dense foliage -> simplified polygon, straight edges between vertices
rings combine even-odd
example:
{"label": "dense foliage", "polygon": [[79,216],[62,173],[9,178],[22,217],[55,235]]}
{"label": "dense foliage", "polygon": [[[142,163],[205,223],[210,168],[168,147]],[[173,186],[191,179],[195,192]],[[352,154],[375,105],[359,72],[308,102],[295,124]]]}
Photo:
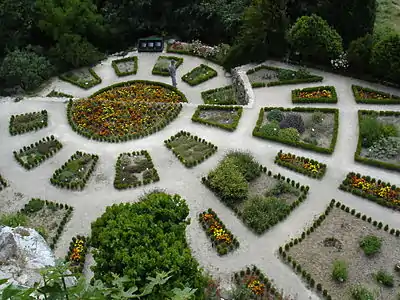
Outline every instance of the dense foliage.
{"label": "dense foliage", "polygon": [[148,275],[154,277],[158,273],[171,271],[171,278],[162,290],[156,289],[150,297],[155,300],[162,300],[172,296],[164,291],[176,288],[189,287],[198,289],[197,299],[201,299],[201,292],[204,285],[204,278],[198,268],[198,264],[192,256],[185,239],[186,219],[190,210],[185,202],[177,195],[173,196],[163,193],[151,193],[144,197],[139,203],[114,205],[107,208],[105,213],[92,224],[92,244],[96,249],[94,257],[96,264],[94,268],[95,278],[103,281],[106,285],[110,285],[113,279],[112,273],[122,276],[126,276],[130,279],[129,285],[138,287],[141,292],[147,282]]}

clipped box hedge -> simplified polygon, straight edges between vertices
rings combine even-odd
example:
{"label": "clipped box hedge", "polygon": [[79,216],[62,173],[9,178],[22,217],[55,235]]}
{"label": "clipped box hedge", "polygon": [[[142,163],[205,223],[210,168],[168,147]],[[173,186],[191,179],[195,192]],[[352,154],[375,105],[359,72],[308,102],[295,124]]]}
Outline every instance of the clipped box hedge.
{"label": "clipped box hedge", "polygon": [[[316,87],[312,87],[292,90],[292,103],[337,103],[338,99],[336,91],[334,86],[320,86]],[[311,92],[324,91],[324,90],[329,92],[331,93],[331,97],[313,97],[307,98],[301,97],[300,93],[303,92]]]}
{"label": "clipped box hedge", "polygon": [[83,83],[75,80],[71,78],[67,75],[69,73],[67,73],[62,74],[58,77],[62,80],[70,83],[79,87],[83,89],[89,89],[96,85],[100,84],[102,81],[102,80],[92,68],[87,69],[92,76],[94,78],[88,82]]}
{"label": "clipped box hedge", "polygon": [[[384,92],[372,89],[366,87],[362,87],[357,85],[352,85],[352,89],[354,97],[356,102],[362,104],[400,104],[400,97],[395,95],[394,95]],[[378,97],[378,95],[382,97],[380,98],[382,99],[370,97],[372,98],[366,98],[362,97],[360,93],[363,93],[361,92],[375,93]]]}
{"label": "clipped box hedge", "polygon": [[[137,73],[138,67],[138,60],[137,56],[133,56],[131,57],[123,58],[121,59],[113,60],[111,64],[117,76],[120,77],[124,76],[133,75]],[[129,71],[120,71],[118,67],[119,62],[120,63],[124,63],[125,62],[133,62],[134,66],[133,65],[133,70]]]}
{"label": "clipped box hedge", "polygon": [[[239,123],[243,111],[242,107],[235,106],[231,106],[209,105],[199,105],[196,110],[191,119],[194,122],[196,122],[207,125],[221,128],[228,131],[234,131],[237,127]],[[209,110],[219,110],[232,111],[236,111],[236,113],[233,118],[233,122],[230,124],[225,124],[208,120],[201,118],[200,119],[200,114],[202,111],[206,111]]]}
{"label": "clipped box hedge", "polygon": [[[265,107],[260,109],[259,117],[256,124],[255,128],[253,130],[253,136],[260,138],[274,141],[286,144],[305,149],[317,152],[329,154],[333,153],[337,140],[339,124],[339,113],[338,109],[328,108],[299,107],[292,108],[274,107]],[[276,136],[268,136],[263,134],[260,130],[262,123],[264,119],[264,114],[269,111],[273,110],[276,109],[289,112],[309,112],[320,111],[326,113],[334,113],[334,127],[332,139],[329,148],[324,148],[300,141],[294,142],[282,139]]]}
{"label": "clipped box hedge", "polygon": [[175,68],[178,69],[178,68],[183,62],[183,58],[175,56],[159,56],[152,70],[152,74],[155,75],[166,76],[170,76],[168,69],[166,70],[157,68],[157,64],[160,59],[173,60],[175,61]]}
{"label": "clipped box hedge", "polygon": [[16,115],[11,115],[9,122],[9,133],[13,136],[20,134],[26,133],[32,131],[36,131],[40,129],[48,126],[48,114],[46,110],[43,110],[39,112],[34,112]]}
{"label": "clipped box hedge", "polygon": [[[188,73],[182,76],[182,81],[186,82],[187,83],[191,86],[193,86],[197,85],[217,76],[218,75],[216,71],[212,68],[204,64],[201,64],[201,65],[193,69]],[[196,77],[192,78],[193,74],[197,75]],[[200,72],[200,74],[196,73]],[[205,69],[205,74],[204,72]]]}

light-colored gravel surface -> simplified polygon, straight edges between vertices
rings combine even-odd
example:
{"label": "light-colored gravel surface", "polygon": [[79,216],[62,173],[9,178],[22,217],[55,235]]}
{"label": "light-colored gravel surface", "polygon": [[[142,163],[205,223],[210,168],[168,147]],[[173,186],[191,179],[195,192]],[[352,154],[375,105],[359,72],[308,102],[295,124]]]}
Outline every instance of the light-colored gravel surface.
{"label": "light-colored gravel surface", "polygon": [[[399,174],[354,163],[354,153],[357,143],[357,109],[383,109],[376,105],[357,105],[353,98],[350,86],[356,84],[377,88],[379,86],[315,70],[311,71],[326,78],[321,85],[334,85],[340,101],[337,105],[318,105],[318,107],[336,107],[340,109],[339,136],[334,155],[328,156],[252,137],[252,132],[258,117],[259,109],[264,106],[278,106],[293,107],[290,90],[315,85],[304,84],[255,89],[256,100],[252,108],[245,108],[237,130],[233,133],[191,122],[191,118],[197,105],[202,103],[200,92],[230,84],[230,78],[224,76],[222,68],[212,63],[206,62],[218,72],[218,76],[195,87],[191,87],[180,80],[181,76],[205,61],[199,58],[183,56],[184,62],[177,71],[178,88],[186,95],[190,103],[185,104],[178,118],[160,131],[143,139],[117,144],[111,144],[88,140],[72,131],[67,122],[65,98],[32,97],[15,104],[10,98],[0,98],[0,172],[12,185],[0,193],[0,211],[14,211],[20,208],[33,196],[75,206],[74,213],[59,241],[56,250],[56,255],[62,257],[66,254],[71,237],[77,234],[89,234],[91,222],[101,215],[107,206],[114,203],[133,202],[144,192],[157,188],[182,195],[188,202],[192,221],[187,231],[188,241],[202,267],[217,278],[227,279],[232,272],[241,270],[246,265],[255,264],[285,292],[298,295],[298,299],[319,299],[306,288],[298,277],[275,256],[278,247],[312,221],[314,216],[323,211],[331,198],[335,198],[376,219],[381,219],[394,227],[400,227],[399,214],[337,189],[346,174],[351,171],[372,175],[395,184],[400,184]],[[279,173],[303,184],[311,187],[307,200],[291,213],[288,218],[260,237],[253,234],[199,180],[215,166],[224,154],[231,149],[250,150],[257,159],[274,173]],[[160,181],[140,188],[121,191],[115,190],[112,185],[115,172],[114,166],[119,153],[143,150],[148,150],[159,173]],[[150,75],[158,54],[139,53],[138,74],[120,78],[116,76],[111,66],[111,57],[93,68],[102,79],[102,83],[86,91],[56,78],[51,81],[39,95],[44,96],[53,89],[79,97],[85,97],[99,89],[118,82],[136,79],[143,79],[170,83],[170,78]],[[98,154],[100,158],[93,174],[84,191],[73,191],[58,189],[50,184],[49,177],[77,150]],[[201,137],[218,146],[218,152],[202,163],[191,169],[184,167],[164,145],[163,141],[179,131],[184,130]],[[196,220],[196,214],[212,207],[224,223],[240,241],[240,248],[227,256],[219,257]],[[51,134],[65,145],[59,153],[31,171],[25,171],[14,159],[11,152]],[[328,164],[327,172],[322,182],[312,179],[273,164],[276,153],[281,149]],[[49,112],[49,126],[39,131],[12,137],[8,132],[9,115],[45,109]],[[386,105],[385,110],[400,110],[398,105]],[[395,92],[390,88],[380,88],[389,92]],[[280,67],[285,65],[269,62]]]}

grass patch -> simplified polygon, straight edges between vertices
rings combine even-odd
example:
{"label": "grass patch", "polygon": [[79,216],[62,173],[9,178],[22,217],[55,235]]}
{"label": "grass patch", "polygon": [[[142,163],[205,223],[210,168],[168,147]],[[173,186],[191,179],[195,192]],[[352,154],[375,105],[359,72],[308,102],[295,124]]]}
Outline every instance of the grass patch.
{"label": "grass patch", "polygon": [[42,128],[47,127],[48,123],[48,114],[46,110],[43,110],[39,112],[34,112],[16,115],[12,115],[9,122],[9,131],[11,135],[15,135],[38,130]]}
{"label": "grass patch", "polygon": [[201,95],[203,100],[205,104],[218,105],[238,105],[237,97],[235,93],[234,89],[232,85],[231,85],[223,87],[209,90],[201,92]]}
{"label": "grass patch", "polygon": [[217,76],[217,72],[212,68],[206,65],[202,64],[201,65],[195,68],[188,73],[182,76],[182,80],[192,86],[194,86],[206,81],[212,78]]}
{"label": "grass patch", "polygon": [[207,125],[218,127],[224,129],[228,131],[233,131],[237,128],[243,109],[242,107],[232,106],[217,106],[203,105],[199,105],[196,110],[192,117],[192,121]]}

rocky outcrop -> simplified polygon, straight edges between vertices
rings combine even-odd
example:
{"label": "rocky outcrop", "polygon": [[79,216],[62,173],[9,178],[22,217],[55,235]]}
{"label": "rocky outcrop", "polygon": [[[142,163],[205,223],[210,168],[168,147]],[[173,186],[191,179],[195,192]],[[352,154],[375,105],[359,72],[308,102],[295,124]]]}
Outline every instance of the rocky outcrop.
{"label": "rocky outcrop", "polygon": [[254,93],[250,82],[248,78],[245,70],[241,67],[237,67],[237,68],[232,69],[232,83],[236,93],[238,100],[238,104],[252,106],[254,101]]}

